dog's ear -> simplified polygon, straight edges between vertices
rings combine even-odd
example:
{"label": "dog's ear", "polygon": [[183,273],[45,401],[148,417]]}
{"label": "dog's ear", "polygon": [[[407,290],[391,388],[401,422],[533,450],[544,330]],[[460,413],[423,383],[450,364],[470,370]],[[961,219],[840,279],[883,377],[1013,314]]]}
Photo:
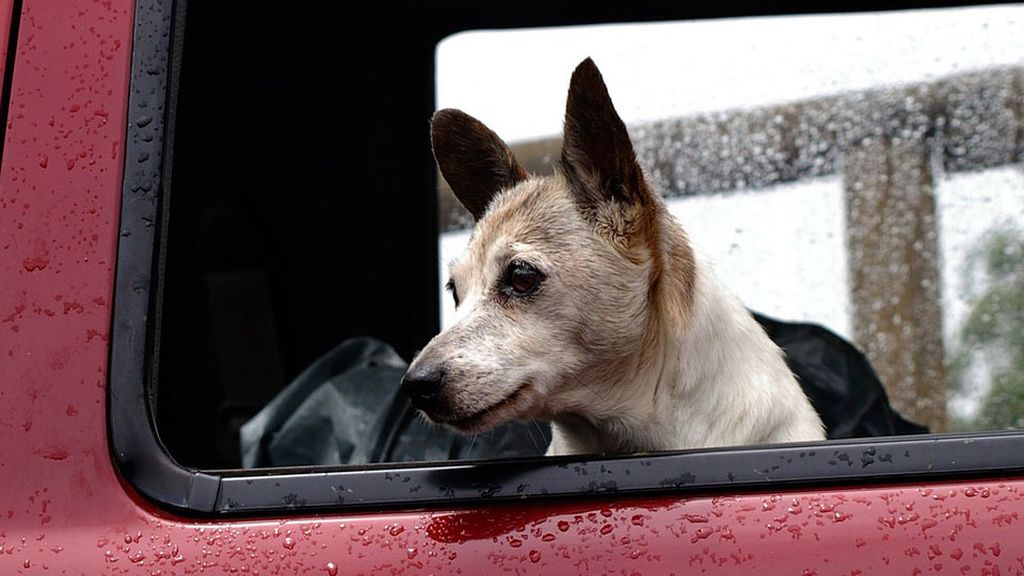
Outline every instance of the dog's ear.
{"label": "dog's ear", "polygon": [[592,60],[588,58],[575,68],[570,83],[564,125],[564,141],[560,163],[562,172],[568,180],[576,205],[593,222],[611,201],[621,208],[645,208],[653,199],[653,193],[647,185],[637,161],[626,127],[615,110],[600,72]]}
{"label": "dog's ear", "polygon": [[446,109],[435,112],[431,120],[431,137],[434,156],[442,174],[456,196],[477,221],[483,216],[492,198],[500,191],[511,187],[528,177],[528,173],[516,160],[507,144],[481,122],[469,115],[454,109]]}

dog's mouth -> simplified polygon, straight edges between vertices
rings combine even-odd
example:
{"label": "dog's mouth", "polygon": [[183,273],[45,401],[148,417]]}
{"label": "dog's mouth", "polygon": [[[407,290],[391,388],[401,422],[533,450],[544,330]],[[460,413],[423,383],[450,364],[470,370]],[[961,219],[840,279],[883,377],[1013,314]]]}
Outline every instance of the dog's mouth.
{"label": "dog's mouth", "polygon": [[475,433],[484,432],[522,415],[530,400],[536,393],[535,389],[528,383],[523,383],[514,392],[497,402],[466,417],[459,417],[439,419],[434,419],[440,423],[450,426],[463,433]]}

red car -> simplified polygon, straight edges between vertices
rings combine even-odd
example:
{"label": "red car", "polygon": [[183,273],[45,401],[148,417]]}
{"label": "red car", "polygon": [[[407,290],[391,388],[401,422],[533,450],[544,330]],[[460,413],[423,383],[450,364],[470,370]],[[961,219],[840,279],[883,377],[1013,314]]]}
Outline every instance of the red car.
{"label": "red car", "polygon": [[[693,7],[655,2],[523,2],[489,11],[470,3],[391,3],[353,8],[306,5],[201,4],[170,0],[7,0],[0,3],[0,38],[4,47],[0,183],[0,574],[478,574],[482,573],[589,574],[1013,574],[1024,573],[1024,434],[1008,431],[834,440],[815,445],[762,446],[688,452],[485,462],[382,463],[351,467],[239,468],[236,431],[246,419],[316,356],[344,337],[372,333],[407,357],[438,329],[437,204],[426,122],[434,108],[434,47],[445,35],[471,29],[798,13],[797,3]],[[1021,73],[1017,71],[1015,101],[1005,108],[1019,126],[1011,156],[1021,159]]]}

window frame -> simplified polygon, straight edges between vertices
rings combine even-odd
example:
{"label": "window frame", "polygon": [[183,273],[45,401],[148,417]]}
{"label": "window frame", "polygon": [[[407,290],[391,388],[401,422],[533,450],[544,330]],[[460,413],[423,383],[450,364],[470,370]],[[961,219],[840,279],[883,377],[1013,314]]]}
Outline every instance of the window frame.
{"label": "window frame", "polygon": [[[111,451],[118,472],[140,493],[154,503],[180,513],[205,516],[332,510],[376,510],[602,496],[677,495],[729,491],[758,491],[797,487],[936,481],[985,475],[1012,476],[1024,473],[1024,430],[838,440],[815,443],[695,450],[636,455],[552,457],[508,460],[377,464],[364,466],[215,470],[197,470],[178,465],[160,440],[154,412],[162,293],[160,259],[167,232],[159,216],[166,211],[170,194],[176,90],[184,27],[185,0],[140,0],[136,10],[117,264],[110,345],[108,422]],[[459,1],[431,5],[429,10],[411,2],[380,2],[344,13],[353,26],[361,19],[403,18],[428,28],[434,43],[455,32],[474,29],[807,13],[806,7],[790,1],[770,6],[741,2],[696,7],[655,2],[568,2],[558,5],[526,0],[517,14],[494,15],[473,3]],[[871,2],[855,6],[845,3],[811,11],[831,13],[970,5],[982,2]],[[424,88],[433,99],[433,76],[418,70]],[[435,190],[432,173],[424,172],[423,190]],[[405,152],[423,158],[431,152],[425,147]],[[405,146],[418,146],[418,139],[409,139]]]}

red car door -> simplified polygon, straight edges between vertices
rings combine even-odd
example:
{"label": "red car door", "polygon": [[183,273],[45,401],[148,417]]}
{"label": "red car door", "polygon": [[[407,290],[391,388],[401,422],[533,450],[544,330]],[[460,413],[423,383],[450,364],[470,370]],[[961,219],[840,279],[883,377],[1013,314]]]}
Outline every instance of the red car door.
{"label": "red car door", "polygon": [[[843,476],[790,477],[777,488],[763,481],[687,489],[688,478],[631,491],[607,483],[589,493],[517,499],[514,493],[491,502],[485,486],[474,498],[460,496],[448,504],[410,500],[304,508],[300,498],[267,509],[214,508],[226,494],[241,494],[253,478],[183,469],[175,473],[188,480],[187,497],[179,506],[159,501],[136,486],[159,486],[163,478],[148,471],[118,469],[110,437],[111,405],[127,399],[109,395],[117,250],[132,250],[133,230],[148,223],[122,222],[123,194],[138,194],[138,202],[156,202],[146,189],[122,191],[124,174],[151,159],[128,144],[130,129],[144,129],[154,118],[129,109],[133,76],[166,74],[158,64],[149,64],[132,39],[160,37],[167,29],[166,3],[123,0],[24,1],[0,3],[0,29],[17,32],[5,78],[6,123],[0,172],[0,565],[2,574],[481,574],[659,574],[759,572],[785,574],[1024,574],[1024,482],[1016,469],[985,465],[987,455],[979,454],[974,473],[950,472],[948,480],[927,471],[949,465],[944,446],[969,446],[972,440],[931,438],[935,452],[885,445],[853,454],[848,445],[824,445],[751,458],[759,467],[769,458],[839,460],[831,465],[839,471],[905,461],[915,472],[866,483]],[[362,473],[398,495],[403,478],[375,468]],[[630,459],[609,476],[624,486],[647,465]],[[562,464],[564,474],[603,472],[606,462]],[[294,470],[261,475],[279,483],[298,476],[315,480],[320,471]],[[987,450],[1017,448],[1013,435],[979,442]],[[137,93],[155,115],[163,114],[161,94]],[[740,458],[729,462],[738,472],[753,475]],[[189,500],[208,503],[207,512],[189,510]]]}

